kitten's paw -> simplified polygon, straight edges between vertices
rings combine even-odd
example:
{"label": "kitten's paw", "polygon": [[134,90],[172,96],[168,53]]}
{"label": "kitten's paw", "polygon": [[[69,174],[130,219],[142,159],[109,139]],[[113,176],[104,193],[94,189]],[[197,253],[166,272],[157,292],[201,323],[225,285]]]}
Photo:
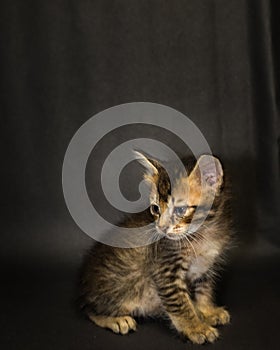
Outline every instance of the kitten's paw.
{"label": "kitten's paw", "polygon": [[137,322],[132,318],[133,317],[127,316],[111,317],[103,316],[89,315],[89,318],[96,324],[101,327],[110,329],[115,333],[124,335],[128,333],[131,330],[136,331]]}
{"label": "kitten's paw", "polygon": [[222,307],[212,307],[199,311],[202,313],[203,319],[205,322],[212,326],[223,325],[225,325],[229,323],[230,321],[230,316],[229,312]]}
{"label": "kitten's paw", "polygon": [[213,343],[219,336],[218,330],[208,325],[208,324],[201,323],[197,325],[188,329],[187,328],[186,334],[187,336],[193,343],[198,344],[204,344],[202,343],[208,342]]}
{"label": "kitten's paw", "polygon": [[124,316],[122,317],[117,317],[113,318],[110,329],[111,328],[115,333],[127,334],[130,330],[136,331],[136,322],[132,317],[128,316]]}

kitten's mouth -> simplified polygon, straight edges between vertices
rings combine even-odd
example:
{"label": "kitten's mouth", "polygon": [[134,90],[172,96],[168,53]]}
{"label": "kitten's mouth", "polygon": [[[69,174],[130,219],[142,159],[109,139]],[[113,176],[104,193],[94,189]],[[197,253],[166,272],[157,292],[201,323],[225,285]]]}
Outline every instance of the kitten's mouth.
{"label": "kitten's mouth", "polygon": [[184,230],[180,229],[172,229],[174,230],[165,233],[165,235],[168,239],[175,240],[179,240],[183,238],[184,238],[185,234],[186,234]]}
{"label": "kitten's mouth", "polygon": [[176,229],[173,228],[172,230],[165,232],[159,229],[158,230],[161,235],[171,240],[179,240],[184,238],[188,235],[190,235],[194,233],[194,231],[192,230],[187,230],[187,231],[180,228]]}

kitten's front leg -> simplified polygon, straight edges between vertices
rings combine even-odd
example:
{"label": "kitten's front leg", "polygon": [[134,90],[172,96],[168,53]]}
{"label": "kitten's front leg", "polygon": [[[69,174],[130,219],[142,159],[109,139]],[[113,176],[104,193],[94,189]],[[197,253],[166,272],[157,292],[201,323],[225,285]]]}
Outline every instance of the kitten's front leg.
{"label": "kitten's front leg", "polygon": [[202,319],[210,325],[212,326],[229,324],[230,320],[230,316],[227,310],[222,307],[218,307],[214,304],[213,299],[213,285],[211,279],[206,277],[194,281],[194,292],[195,306],[200,317]]}
{"label": "kitten's front leg", "polygon": [[185,284],[181,279],[167,280],[162,278],[157,284],[159,296],[165,309],[177,331],[190,339],[193,343],[202,344],[206,342],[214,342],[218,337],[218,331],[200,319],[189,295]]}

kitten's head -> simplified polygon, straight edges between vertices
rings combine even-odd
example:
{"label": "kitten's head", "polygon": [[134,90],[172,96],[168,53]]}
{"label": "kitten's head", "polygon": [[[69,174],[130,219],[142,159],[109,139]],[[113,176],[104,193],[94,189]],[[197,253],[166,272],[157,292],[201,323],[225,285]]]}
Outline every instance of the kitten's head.
{"label": "kitten's head", "polygon": [[215,199],[219,196],[223,182],[223,170],[220,162],[216,157],[209,155],[202,155],[189,172],[187,163],[186,169],[188,173],[183,175],[178,172],[175,176],[175,183],[172,189],[169,177],[163,166],[157,161],[147,157],[141,153],[137,152],[137,158],[146,169],[144,177],[150,186],[150,210],[155,219],[157,231],[162,234],[171,239],[178,239],[184,235],[192,233],[196,224],[203,218],[215,215],[213,206],[211,206]]}

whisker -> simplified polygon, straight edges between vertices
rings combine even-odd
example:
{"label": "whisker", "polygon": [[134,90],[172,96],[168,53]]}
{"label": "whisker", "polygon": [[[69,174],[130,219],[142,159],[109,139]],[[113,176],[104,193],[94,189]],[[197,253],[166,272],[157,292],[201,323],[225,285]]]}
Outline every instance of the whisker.
{"label": "whisker", "polygon": [[193,245],[190,240],[189,240],[187,236],[184,236],[187,241],[190,245],[193,250],[194,253],[197,260],[197,254],[195,249]]}

